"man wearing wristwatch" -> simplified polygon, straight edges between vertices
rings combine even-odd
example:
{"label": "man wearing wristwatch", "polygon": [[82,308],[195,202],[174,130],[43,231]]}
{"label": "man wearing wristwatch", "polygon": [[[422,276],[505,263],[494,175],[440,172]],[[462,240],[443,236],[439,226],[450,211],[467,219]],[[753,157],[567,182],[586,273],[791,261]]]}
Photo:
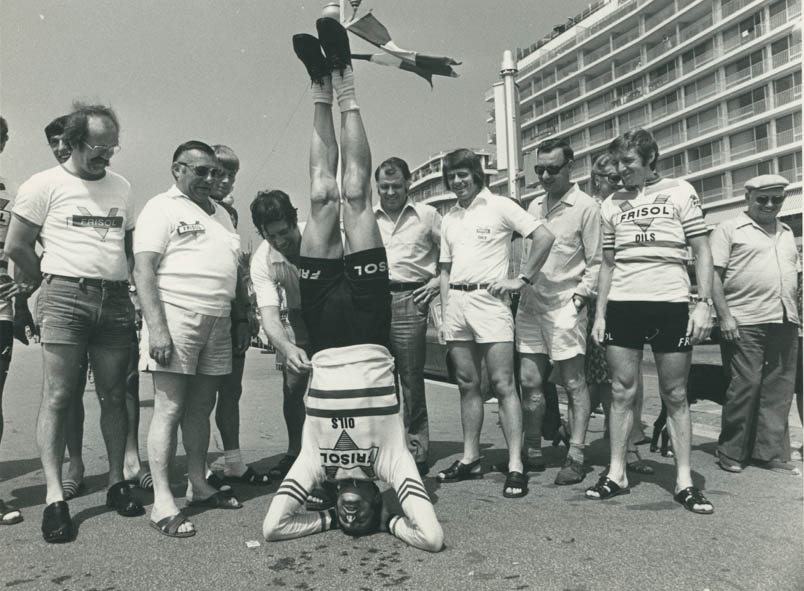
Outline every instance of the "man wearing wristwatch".
{"label": "man wearing wristwatch", "polygon": [[530,286],[523,288],[516,318],[516,346],[520,360],[520,380],[522,391],[525,469],[543,471],[545,466],[541,451],[541,427],[545,409],[543,385],[547,378],[551,360],[559,382],[567,391],[570,434],[570,443],[566,459],[555,479],[556,485],[568,485],[581,482],[585,476],[584,461],[585,438],[591,409],[584,368],[588,314],[580,312],[595,293],[601,258],[601,234],[599,209],[595,201],[570,180],[574,154],[565,139],[549,139],[538,145],[535,171],[546,193],[531,202],[528,212],[537,220],[541,221],[556,235],[556,240],[544,265]]}

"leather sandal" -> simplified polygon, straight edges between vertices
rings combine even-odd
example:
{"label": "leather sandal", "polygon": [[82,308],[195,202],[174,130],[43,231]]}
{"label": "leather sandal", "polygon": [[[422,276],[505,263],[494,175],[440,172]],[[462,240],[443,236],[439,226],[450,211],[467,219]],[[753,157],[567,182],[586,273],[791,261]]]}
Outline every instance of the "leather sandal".
{"label": "leather sandal", "polygon": [[[478,459],[469,464],[463,464],[460,460],[456,460],[450,467],[445,470],[439,472],[436,479],[443,482],[455,482],[470,479],[477,479],[482,477],[482,472],[479,468],[481,467],[481,459]],[[476,467],[478,470],[474,471]]]}
{"label": "leather sandal", "polygon": [[[680,491],[674,496],[674,500],[678,502],[688,510],[694,513],[701,514],[711,514],[715,511],[712,503],[704,496],[701,490],[694,486],[690,486]],[[708,509],[695,508],[696,505],[709,505]]]}
{"label": "leather sandal", "polygon": [[44,511],[41,529],[45,542],[50,543],[61,543],[68,542],[72,539],[73,533],[73,526],[69,511],[67,502],[63,501],[58,501],[47,506]]}
{"label": "leather sandal", "polygon": [[[506,498],[521,498],[528,494],[528,481],[523,473],[516,471],[512,471],[507,474],[503,490],[503,496]],[[520,493],[507,492],[512,489],[520,489]]]}
{"label": "leather sandal", "polygon": [[585,494],[586,498],[594,500],[605,500],[619,495],[630,494],[630,489],[628,486],[622,487],[606,476],[602,476],[594,486],[586,490]]}
{"label": "leather sandal", "polygon": [[106,503],[107,507],[112,508],[120,515],[126,517],[130,517],[143,515],[145,511],[142,505],[131,496],[130,487],[126,482],[122,481],[115,484],[107,490]]}

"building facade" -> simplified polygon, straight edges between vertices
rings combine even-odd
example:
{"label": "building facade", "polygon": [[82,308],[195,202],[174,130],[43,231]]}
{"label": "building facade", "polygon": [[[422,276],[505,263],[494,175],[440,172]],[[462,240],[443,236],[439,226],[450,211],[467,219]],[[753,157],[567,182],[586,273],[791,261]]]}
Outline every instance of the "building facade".
{"label": "building facade", "polygon": [[[745,181],[758,174],[777,172],[792,182],[781,216],[792,225],[800,242],[802,197],[801,0],[601,0],[528,49],[518,49],[519,123],[526,170],[520,186],[524,204],[542,192],[533,171],[536,146],[547,137],[566,136],[576,153],[572,179],[589,190],[591,164],[615,136],[638,126],[653,132],[660,149],[658,168],[663,175],[687,179],[695,187],[701,198],[708,223],[713,225],[743,209]],[[505,171],[490,180],[494,192],[505,193]],[[493,104],[493,92],[487,92],[486,101]]]}

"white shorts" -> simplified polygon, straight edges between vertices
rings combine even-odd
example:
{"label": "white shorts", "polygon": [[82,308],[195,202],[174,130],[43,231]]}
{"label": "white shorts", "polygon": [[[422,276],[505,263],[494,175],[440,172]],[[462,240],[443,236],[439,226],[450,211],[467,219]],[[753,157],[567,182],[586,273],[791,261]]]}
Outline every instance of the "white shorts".
{"label": "white shorts", "polygon": [[172,354],[168,365],[161,365],[150,357],[149,335],[146,321],[143,325],[140,341],[140,352],[139,371],[157,371],[189,375],[227,375],[232,372],[232,355],[231,320],[229,316],[219,317],[206,315],[183,309],[168,303],[162,302],[165,313],[169,334],[173,342]]}
{"label": "white shorts", "polygon": [[514,327],[513,318],[509,305],[500,299],[491,295],[485,290],[479,290],[468,292],[457,290],[450,290],[447,309],[444,319],[445,341],[472,341],[479,343],[514,342]]}
{"label": "white shorts", "polygon": [[544,354],[554,361],[561,361],[570,359],[578,355],[585,355],[588,315],[584,307],[579,313],[571,301],[560,309],[535,314],[526,312],[519,308],[516,318],[516,348],[518,352],[525,354]]}

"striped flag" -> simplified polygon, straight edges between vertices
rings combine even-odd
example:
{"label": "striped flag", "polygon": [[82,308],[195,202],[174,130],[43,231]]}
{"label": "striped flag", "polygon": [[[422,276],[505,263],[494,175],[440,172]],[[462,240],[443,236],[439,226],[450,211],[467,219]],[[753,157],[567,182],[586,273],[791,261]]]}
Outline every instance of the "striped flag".
{"label": "striped flag", "polygon": [[386,27],[381,23],[369,12],[361,17],[348,23],[343,23],[347,30],[383,50],[385,54],[352,54],[353,58],[365,60],[380,64],[399,68],[416,74],[427,80],[432,85],[432,75],[455,77],[459,76],[451,66],[461,64],[452,58],[444,56],[431,56],[401,48],[394,43]]}

